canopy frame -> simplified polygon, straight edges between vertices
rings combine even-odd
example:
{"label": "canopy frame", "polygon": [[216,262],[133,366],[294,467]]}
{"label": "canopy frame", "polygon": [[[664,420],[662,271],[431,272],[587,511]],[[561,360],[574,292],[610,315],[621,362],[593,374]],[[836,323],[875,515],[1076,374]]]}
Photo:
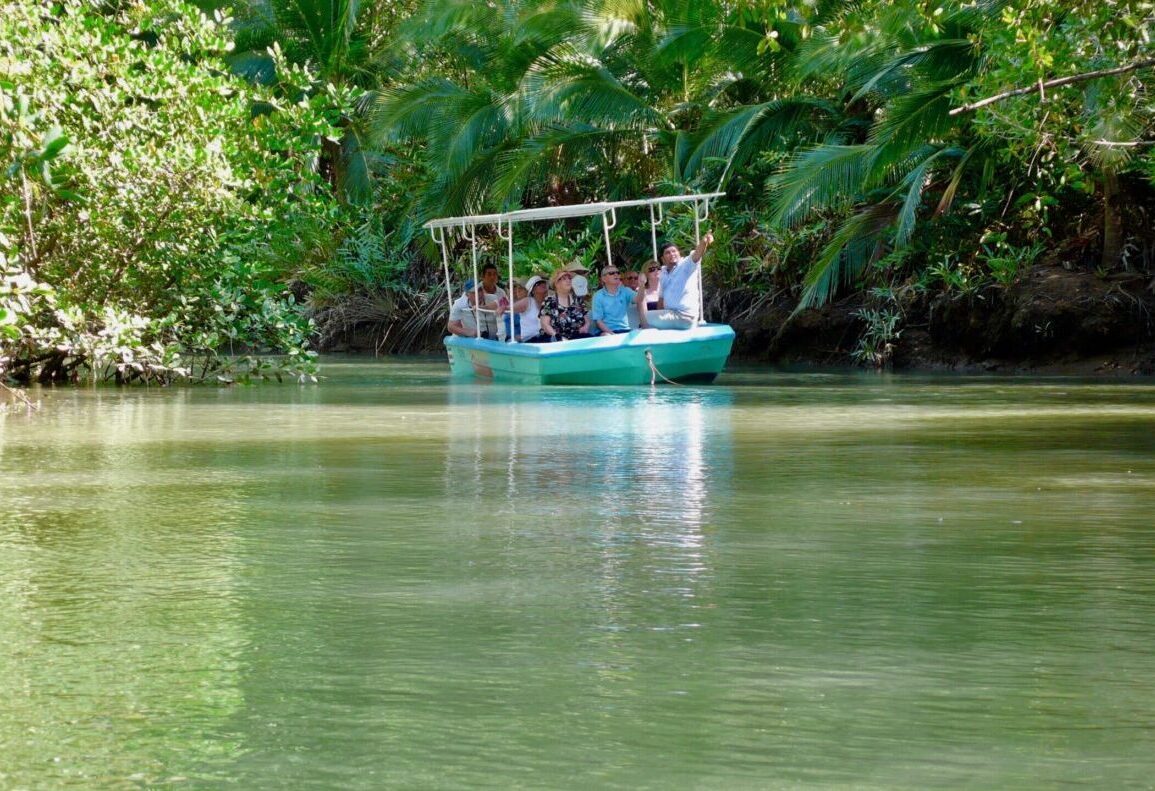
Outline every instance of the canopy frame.
{"label": "canopy frame", "polygon": [[[659,261],[657,245],[657,228],[665,221],[663,206],[674,203],[686,203],[693,204],[695,247],[701,243],[701,225],[709,219],[709,201],[725,196],[724,192],[707,193],[606,202],[599,202],[515,210],[494,214],[439,218],[426,222],[423,227],[429,230],[432,240],[441,250],[446,292],[450,310],[453,304],[453,294],[449,264],[447,229],[460,229],[460,237],[470,243],[476,312],[496,312],[480,306],[480,286],[477,269],[478,259],[476,230],[478,225],[494,225],[497,236],[507,242],[508,272],[507,282],[512,290],[514,268],[513,225],[518,222],[547,221],[601,215],[606,253],[606,266],[613,264],[609,232],[617,225],[617,208],[648,207],[651,227],[651,243],[655,262]],[[703,321],[704,305],[701,268],[694,274],[698,278],[699,310],[698,324]],[[511,319],[511,331],[507,333],[506,342],[515,342]],[[475,321],[478,338],[481,333],[481,321]],[[508,295],[512,309],[513,296],[512,292]]]}

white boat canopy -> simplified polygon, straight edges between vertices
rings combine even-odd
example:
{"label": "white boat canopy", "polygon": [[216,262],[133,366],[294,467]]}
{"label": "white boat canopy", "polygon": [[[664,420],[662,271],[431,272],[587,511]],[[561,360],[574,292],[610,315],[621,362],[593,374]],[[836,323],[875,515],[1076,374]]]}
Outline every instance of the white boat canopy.
{"label": "white boat canopy", "polygon": [[[617,223],[617,209],[648,207],[650,216],[651,240],[654,261],[659,261],[657,245],[657,227],[663,223],[663,207],[669,204],[693,204],[694,210],[695,246],[701,240],[701,224],[708,219],[710,201],[725,196],[723,192],[706,193],[608,202],[599,202],[515,210],[501,213],[440,218],[429,221],[424,226],[441,249],[447,298],[451,310],[454,300],[450,274],[447,229],[459,231],[461,238],[470,241],[475,304],[480,303],[480,281],[477,268],[478,263],[476,226],[495,226],[498,236],[508,242],[508,282],[512,283],[514,266],[513,245],[513,225],[520,222],[557,220],[601,215],[606,253],[606,266],[612,263],[609,232]],[[701,273],[699,268],[699,316],[703,316]],[[492,313],[496,311],[477,306],[479,312]],[[482,323],[477,321],[477,333],[480,338]],[[514,340],[512,331],[507,340]]]}

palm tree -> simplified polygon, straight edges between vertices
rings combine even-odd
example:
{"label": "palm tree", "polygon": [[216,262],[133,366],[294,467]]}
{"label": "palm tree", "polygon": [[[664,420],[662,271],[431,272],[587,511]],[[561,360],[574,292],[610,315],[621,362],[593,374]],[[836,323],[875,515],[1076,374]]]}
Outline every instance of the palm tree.
{"label": "palm tree", "polygon": [[769,182],[774,198],[773,222],[787,227],[820,216],[840,215],[844,218],[808,271],[799,308],[828,301],[840,285],[857,279],[870,261],[908,243],[928,190],[938,191],[937,213],[949,208],[966,167],[981,157],[981,148],[965,145],[959,132],[964,123],[949,116],[952,96],[981,64],[974,38],[998,3],[959,6],[928,19],[921,3],[832,3],[803,23],[782,24],[776,72],[785,80],[785,89],[761,101],[732,107],[713,116],[688,161],[690,171],[701,172],[711,159],[724,161],[720,187],[757,154],[769,148],[794,150],[783,170]]}
{"label": "palm tree", "polygon": [[[237,0],[236,49],[229,62],[234,71],[255,82],[279,87],[289,100],[299,99],[300,93],[329,95],[334,124],[342,130],[339,139],[320,138],[319,166],[339,195],[353,202],[366,202],[371,196],[372,173],[384,165],[382,159],[366,142],[366,126],[362,108],[371,102],[383,75],[393,66],[381,56],[388,34],[408,7],[406,3],[364,4],[359,0]],[[298,77],[291,79],[278,72],[279,62],[305,67],[312,79],[302,86]],[[264,106],[254,112],[272,111],[274,107]]]}
{"label": "palm tree", "polygon": [[400,140],[422,141],[432,182],[421,203],[421,213],[476,211],[530,201],[560,201],[651,192],[662,182],[681,182],[689,138],[705,114],[709,97],[727,90],[735,81],[730,75],[733,58],[755,59],[761,34],[754,29],[728,23],[723,5],[686,0],[657,0],[646,4],[616,0],[504,0],[494,10],[455,0],[435,0],[409,28],[411,46],[424,58],[439,61],[435,72],[383,93],[374,110],[374,139],[379,145]]}

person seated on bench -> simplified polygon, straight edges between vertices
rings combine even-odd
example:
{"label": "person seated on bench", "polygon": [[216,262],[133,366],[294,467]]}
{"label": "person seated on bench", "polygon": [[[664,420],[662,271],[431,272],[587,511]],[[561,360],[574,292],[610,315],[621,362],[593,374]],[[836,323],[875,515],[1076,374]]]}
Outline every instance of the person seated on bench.
{"label": "person seated on bench", "polygon": [[629,332],[631,328],[628,315],[630,305],[636,300],[636,291],[622,284],[620,272],[614,264],[606,264],[601,273],[602,288],[595,293],[593,299],[593,308],[590,314],[590,318],[602,336]]}
{"label": "person seated on bench", "polygon": [[656,311],[647,310],[645,301],[640,302],[640,321],[642,326],[649,326],[660,329],[687,329],[696,326],[699,319],[700,283],[699,278],[703,256],[714,240],[713,233],[707,232],[689,255],[682,257],[678,246],[672,242],[666,242],[660,249],[660,257],[664,268],[659,274],[660,288],[665,307]]}

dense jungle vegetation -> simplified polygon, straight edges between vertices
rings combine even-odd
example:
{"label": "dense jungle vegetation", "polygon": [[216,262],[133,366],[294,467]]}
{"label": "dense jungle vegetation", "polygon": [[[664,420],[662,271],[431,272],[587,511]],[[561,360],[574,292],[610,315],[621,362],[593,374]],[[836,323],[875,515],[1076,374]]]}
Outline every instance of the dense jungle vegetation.
{"label": "dense jungle vegetation", "polygon": [[[351,0],[0,0],[0,382],[235,380],[315,374],[315,348],[365,329],[378,351],[414,351],[437,335],[446,311],[437,255],[420,226],[428,218],[527,206],[718,190],[728,193],[712,214],[717,241],[707,269],[708,315],[748,328],[747,341],[764,352],[792,332],[822,329],[810,317],[841,307],[848,321],[832,343],[863,364],[885,365],[921,332],[961,338],[1002,322],[1002,333],[1030,336],[1018,351],[1042,353],[1063,346],[1065,327],[1047,317],[1007,318],[994,310],[1052,270],[1082,277],[1067,301],[1097,302],[1107,315],[1076,346],[1149,338],[1155,207],[1155,100],[1147,90],[1154,65],[1155,2],[1124,0],[926,2],[922,0],[400,0],[388,3]],[[520,244],[522,274],[600,251],[600,235],[584,224],[559,224]],[[641,262],[650,243],[637,218],[614,229],[615,255]],[[997,354],[1002,346],[989,340],[972,344],[974,354]],[[675,238],[688,230],[687,218],[672,218]],[[501,254],[492,239],[482,239],[485,255]]]}

